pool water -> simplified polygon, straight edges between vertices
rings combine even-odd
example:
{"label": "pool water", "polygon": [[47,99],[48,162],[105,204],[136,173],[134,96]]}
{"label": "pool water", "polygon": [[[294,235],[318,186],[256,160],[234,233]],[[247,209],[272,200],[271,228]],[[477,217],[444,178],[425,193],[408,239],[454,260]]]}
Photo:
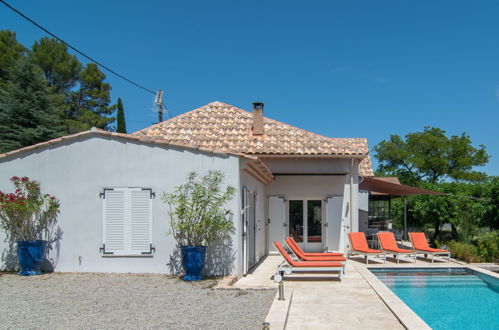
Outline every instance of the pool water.
{"label": "pool water", "polygon": [[373,273],[433,329],[499,329],[499,279],[465,268],[434,268],[430,269],[418,268],[403,269],[372,268],[368,269]]}

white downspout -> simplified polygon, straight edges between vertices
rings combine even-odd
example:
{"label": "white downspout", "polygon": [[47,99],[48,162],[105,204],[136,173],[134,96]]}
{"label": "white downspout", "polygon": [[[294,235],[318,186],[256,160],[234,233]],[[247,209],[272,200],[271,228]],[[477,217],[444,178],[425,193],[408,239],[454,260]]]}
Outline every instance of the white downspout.
{"label": "white downspout", "polygon": [[351,158],[350,171],[350,192],[349,190],[350,196],[350,220],[350,227],[349,232],[352,232],[353,226],[353,213],[354,209],[353,200],[353,174],[354,164],[354,160],[355,159]]}

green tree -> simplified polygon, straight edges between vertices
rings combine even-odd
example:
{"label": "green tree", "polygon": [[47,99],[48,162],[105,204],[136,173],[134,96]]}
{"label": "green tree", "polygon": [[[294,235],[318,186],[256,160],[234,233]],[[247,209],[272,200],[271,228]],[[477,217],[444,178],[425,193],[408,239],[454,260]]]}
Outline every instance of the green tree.
{"label": "green tree", "polygon": [[116,105],[110,105],[110,95],[111,85],[103,81],[107,78],[104,73],[100,71],[96,64],[88,63],[80,74],[79,82],[80,86],[79,90],[71,93],[70,98],[70,108],[65,114],[65,120],[69,133],[74,133],[94,127],[105,129],[109,129],[111,123],[115,122],[115,118],[110,115],[116,110]]}
{"label": "green tree", "polygon": [[121,133],[127,133],[126,126],[126,124],[124,110],[121,98],[118,98],[117,107],[117,127],[116,132]]}
{"label": "green tree", "polygon": [[0,89],[4,89],[7,87],[7,83],[12,67],[14,66],[18,59],[25,55],[26,49],[23,45],[17,42],[15,32],[7,30],[0,30]]}
{"label": "green tree", "polygon": [[486,177],[484,173],[474,171],[472,167],[485,165],[489,158],[484,146],[473,147],[469,136],[464,133],[460,136],[447,137],[442,129],[430,127],[425,127],[423,132],[408,133],[404,139],[397,135],[391,135],[388,141],[384,140],[374,147],[375,155],[379,162],[378,171],[386,175],[396,175],[403,183],[414,184],[423,181],[434,183],[447,179],[474,182],[482,180]]}
{"label": "green tree", "polygon": [[66,93],[72,88],[76,86],[81,68],[81,64],[75,56],[68,53],[67,46],[55,39],[46,37],[34,42],[30,56],[32,61],[42,69],[49,86],[54,89],[54,92],[60,94]]}
{"label": "green tree", "polygon": [[485,195],[486,199],[486,205],[485,203],[486,210],[483,219],[483,225],[487,226],[494,229],[499,229],[499,177],[492,177],[490,181],[487,185],[487,191]]}
{"label": "green tree", "polygon": [[31,63],[27,58],[23,57],[18,60],[12,69],[11,76],[7,88],[0,91],[0,152],[4,152],[22,147],[31,145],[61,136],[64,132],[64,128],[48,95],[47,84],[43,76],[42,70],[37,66]]}

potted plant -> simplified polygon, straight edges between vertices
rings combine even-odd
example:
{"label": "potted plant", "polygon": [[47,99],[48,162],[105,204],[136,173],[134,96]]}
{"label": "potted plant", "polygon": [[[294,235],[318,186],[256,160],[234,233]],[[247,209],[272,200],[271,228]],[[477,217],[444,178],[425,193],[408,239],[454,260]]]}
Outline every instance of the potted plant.
{"label": "potted plant", "polygon": [[219,171],[208,171],[205,176],[200,177],[194,171],[188,174],[186,183],[176,187],[172,193],[163,193],[163,200],[169,205],[170,231],[180,247],[182,263],[185,273],[183,279],[187,281],[196,281],[201,279],[201,273],[204,267],[206,256],[206,246],[215,241],[223,239],[232,228],[231,212],[223,208],[224,204],[234,197],[236,189],[230,185],[223,189],[222,185],[224,177],[223,173]]}
{"label": "potted plant", "polygon": [[14,176],[10,180],[16,188],[14,193],[4,193],[0,191],[0,223],[4,230],[9,234],[11,238],[17,241],[17,247],[18,261],[21,268],[19,275],[37,275],[41,274],[40,265],[44,260],[47,241],[43,239],[45,232],[56,222],[56,218],[59,212],[59,201],[55,197],[48,194],[42,194],[39,182],[30,180],[27,176],[21,178]]}

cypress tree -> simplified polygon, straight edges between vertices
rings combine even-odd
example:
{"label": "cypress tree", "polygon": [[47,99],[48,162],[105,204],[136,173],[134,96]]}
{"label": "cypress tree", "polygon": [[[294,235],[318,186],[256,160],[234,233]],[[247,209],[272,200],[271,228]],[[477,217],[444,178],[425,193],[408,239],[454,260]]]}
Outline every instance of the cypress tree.
{"label": "cypress tree", "polygon": [[118,98],[117,109],[118,107],[117,116],[117,127],[116,132],[121,133],[127,133],[126,128],[126,124],[124,110],[121,98]]}

